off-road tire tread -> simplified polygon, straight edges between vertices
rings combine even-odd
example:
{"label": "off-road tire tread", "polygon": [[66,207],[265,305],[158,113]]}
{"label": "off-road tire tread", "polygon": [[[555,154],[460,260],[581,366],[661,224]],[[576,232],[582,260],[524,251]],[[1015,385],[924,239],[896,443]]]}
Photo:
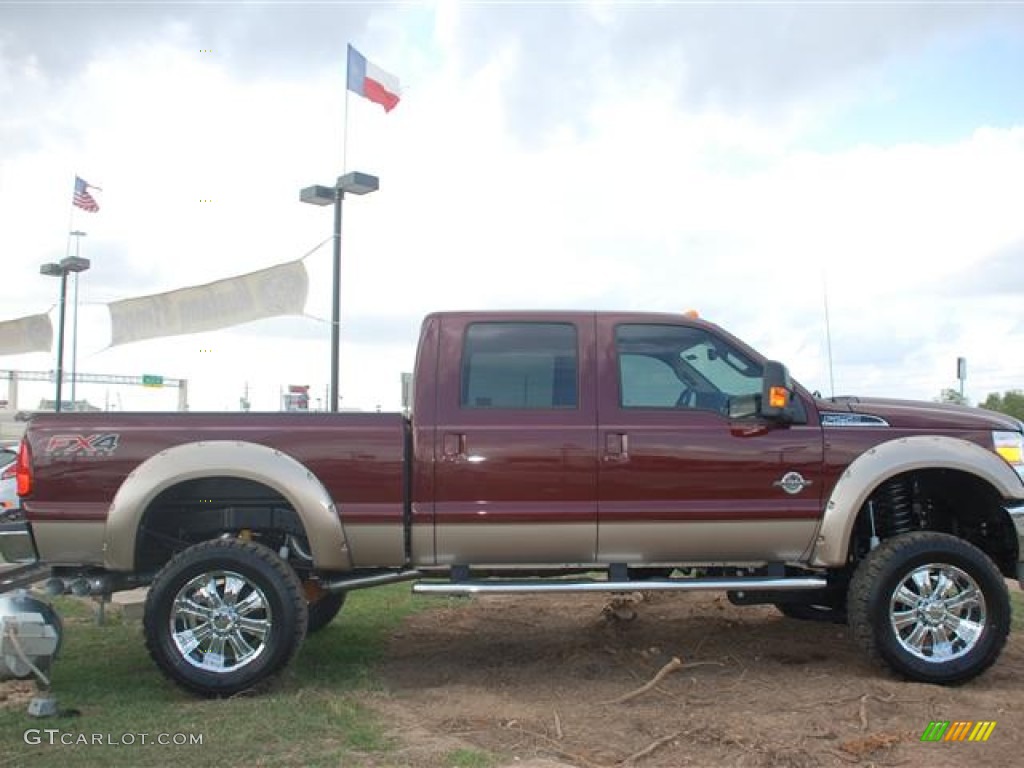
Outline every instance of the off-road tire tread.
{"label": "off-road tire tread", "polygon": [[[206,697],[215,698],[232,695],[261,684],[278,673],[290,663],[306,636],[308,619],[307,604],[302,585],[293,569],[270,548],[255,542],[233,538],[208,540],[192,546],[179,553],[160,569],[150,586],[144,613],[143,626],[147,651],[162,673],[178,686]],[[296,619],[287,638],[287,650],[262,672],[259,679],[248,686],[213,689],[181,677],[167,663],[158,647],[158,622],[166,621],[166,616],[157,616],[155,607],[160,594],[181,570],[207,557],[211,554],[237,553],[243,557],[253,557],[272,569],[287,601],[295,611]],[[210,568],[230,567],[231,563],[214,565],[211,561]]]}
{"label": "off-road tire tread", "polygon": [[307,604],[308,614],[307,635],[312,634],[328,626],[338,614],[344,605],[347,595],[344,591],[337,593],[327,593],[318,599]]}
{"label": "off-road tire tread", "polygon": [[[979,566],[994,569],[1002,592],[997,597],[1008,604],[1009,596],[1002,576],[984,553],[972,544],[953,535],[932,531],[915,531],[884,540],[862,560],[851,578],[847,602],[848,626],[855,642],[875,665],[891,669],[904,678],[922,680],[918,676],[895,668],[887,662],[879,650],[870,618],[872,597],[892,559],[898,556],[906,557],[914,555],[913,550],[935,548],[938,544],[948,553],[957,554]],[[996,661],[1007,640],[1009,625],[1008,619],[1004,632],[997,633],[987,656],[968,673],[950,676],[940,682],[947,684],[960,683],[979,675]],[[987,601],[992,596],[986,594]]]}
{"label": "off-road tire tread", "polygon": [[847,610],[845,606],[814,605],[795,602],[791,603],[779,602],[774,604],[777,610],[786,617],[794,620],[820,623],[847,624]]}

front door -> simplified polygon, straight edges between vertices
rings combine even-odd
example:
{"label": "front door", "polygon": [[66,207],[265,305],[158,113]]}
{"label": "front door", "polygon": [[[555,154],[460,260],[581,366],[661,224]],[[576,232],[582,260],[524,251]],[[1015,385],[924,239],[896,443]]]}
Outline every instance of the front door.
{"label": "front door", "polygon": [[435,543],[438,563],[476,565],[593,563],[596,555],[597,499],[596,385],[593,314],[566,313],[536,321],[522,315],[490,316],[486,322],[473,321],[472,317],[446,316],[442,322],[439,360],[460,362],[438,371],[438,418],[434,441],[435,493]]}
{"label": "front door", "polygon": [[784,561],[798,559],[810,544],[821,513],[823,443],[821,428],[815,424],[778,425],[752,417],[730,417],[730,402],[761,391],[762,363],[704,324],[624,323],[605,317],[597,322],[602,347],[599,446],[599,559],[604,562],[663,562]]}

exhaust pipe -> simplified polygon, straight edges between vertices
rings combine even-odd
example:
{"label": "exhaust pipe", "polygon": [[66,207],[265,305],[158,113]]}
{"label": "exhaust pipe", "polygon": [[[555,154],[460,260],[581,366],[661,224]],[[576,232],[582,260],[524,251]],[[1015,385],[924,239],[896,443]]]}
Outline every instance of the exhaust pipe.
{"label": "exhaust pipe", "polygon": [[147,578],[128,574],[105,574],[103,575],[73,575],[64,577],[54,576],[46,580],[43,585],[46,593],[51,596],[58,596],[68,594],[80,597],[108,595],[114,592],[139,587],[148,583]]}

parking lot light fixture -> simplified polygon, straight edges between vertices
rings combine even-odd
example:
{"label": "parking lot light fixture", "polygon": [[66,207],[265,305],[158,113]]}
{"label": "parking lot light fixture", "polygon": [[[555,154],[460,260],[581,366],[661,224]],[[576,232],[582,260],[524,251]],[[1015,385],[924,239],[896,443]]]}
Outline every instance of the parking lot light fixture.
{"label": "parking lot light fixture", "polygon": [[336,187],[346,193],[358,195],[363,195],[379,190],[379,178],[372,175],[359,172],[350,172],[338,178]]}
{"label": "parking lot light fixture", "polygon": [[47,276],[60,278],[58,339],[55,402],[55,411],[60,412],[62,408],[63,360],[65,328],[67,279],[68,274],[79,273],[87,270],[91,262],[85,258],[74,256],[69,256],[56,263],[52,262],[44,264],[40,267],[40,274]]}
{"label": "parking lot light fixture", "polygon": [[335,188],[319,185],[303,188],[300,192],[300,201],[306,203],[321,206],[329,205],[335,203],[336,193]]}
{"label": "parking lot light fixture", "polygon": [[379,190],[379,177],[360,172],[351,172],[338,177],[334,186],[314,185],[300,190],[300,202],[321,206],[334,203],[332,304],[330,389],[328,400],[328,411],[337,412],[339,407],[340,311],[340,272],[341,250],[342,206],[345,194],[363,195]]}

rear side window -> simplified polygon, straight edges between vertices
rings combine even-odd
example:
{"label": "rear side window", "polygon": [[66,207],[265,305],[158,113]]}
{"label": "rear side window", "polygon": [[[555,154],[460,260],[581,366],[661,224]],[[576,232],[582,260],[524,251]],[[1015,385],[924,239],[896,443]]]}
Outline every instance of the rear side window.
{"label": "rear side window", "polygon": [[461,376],[461,404],[463,408],[484,409],[547,409],[576,408],[578,403],[578,374],[577,334],[575,326],[565,323],[532,323],[499,322],[495,323],[475,323],[468,326],[464,342]]}

